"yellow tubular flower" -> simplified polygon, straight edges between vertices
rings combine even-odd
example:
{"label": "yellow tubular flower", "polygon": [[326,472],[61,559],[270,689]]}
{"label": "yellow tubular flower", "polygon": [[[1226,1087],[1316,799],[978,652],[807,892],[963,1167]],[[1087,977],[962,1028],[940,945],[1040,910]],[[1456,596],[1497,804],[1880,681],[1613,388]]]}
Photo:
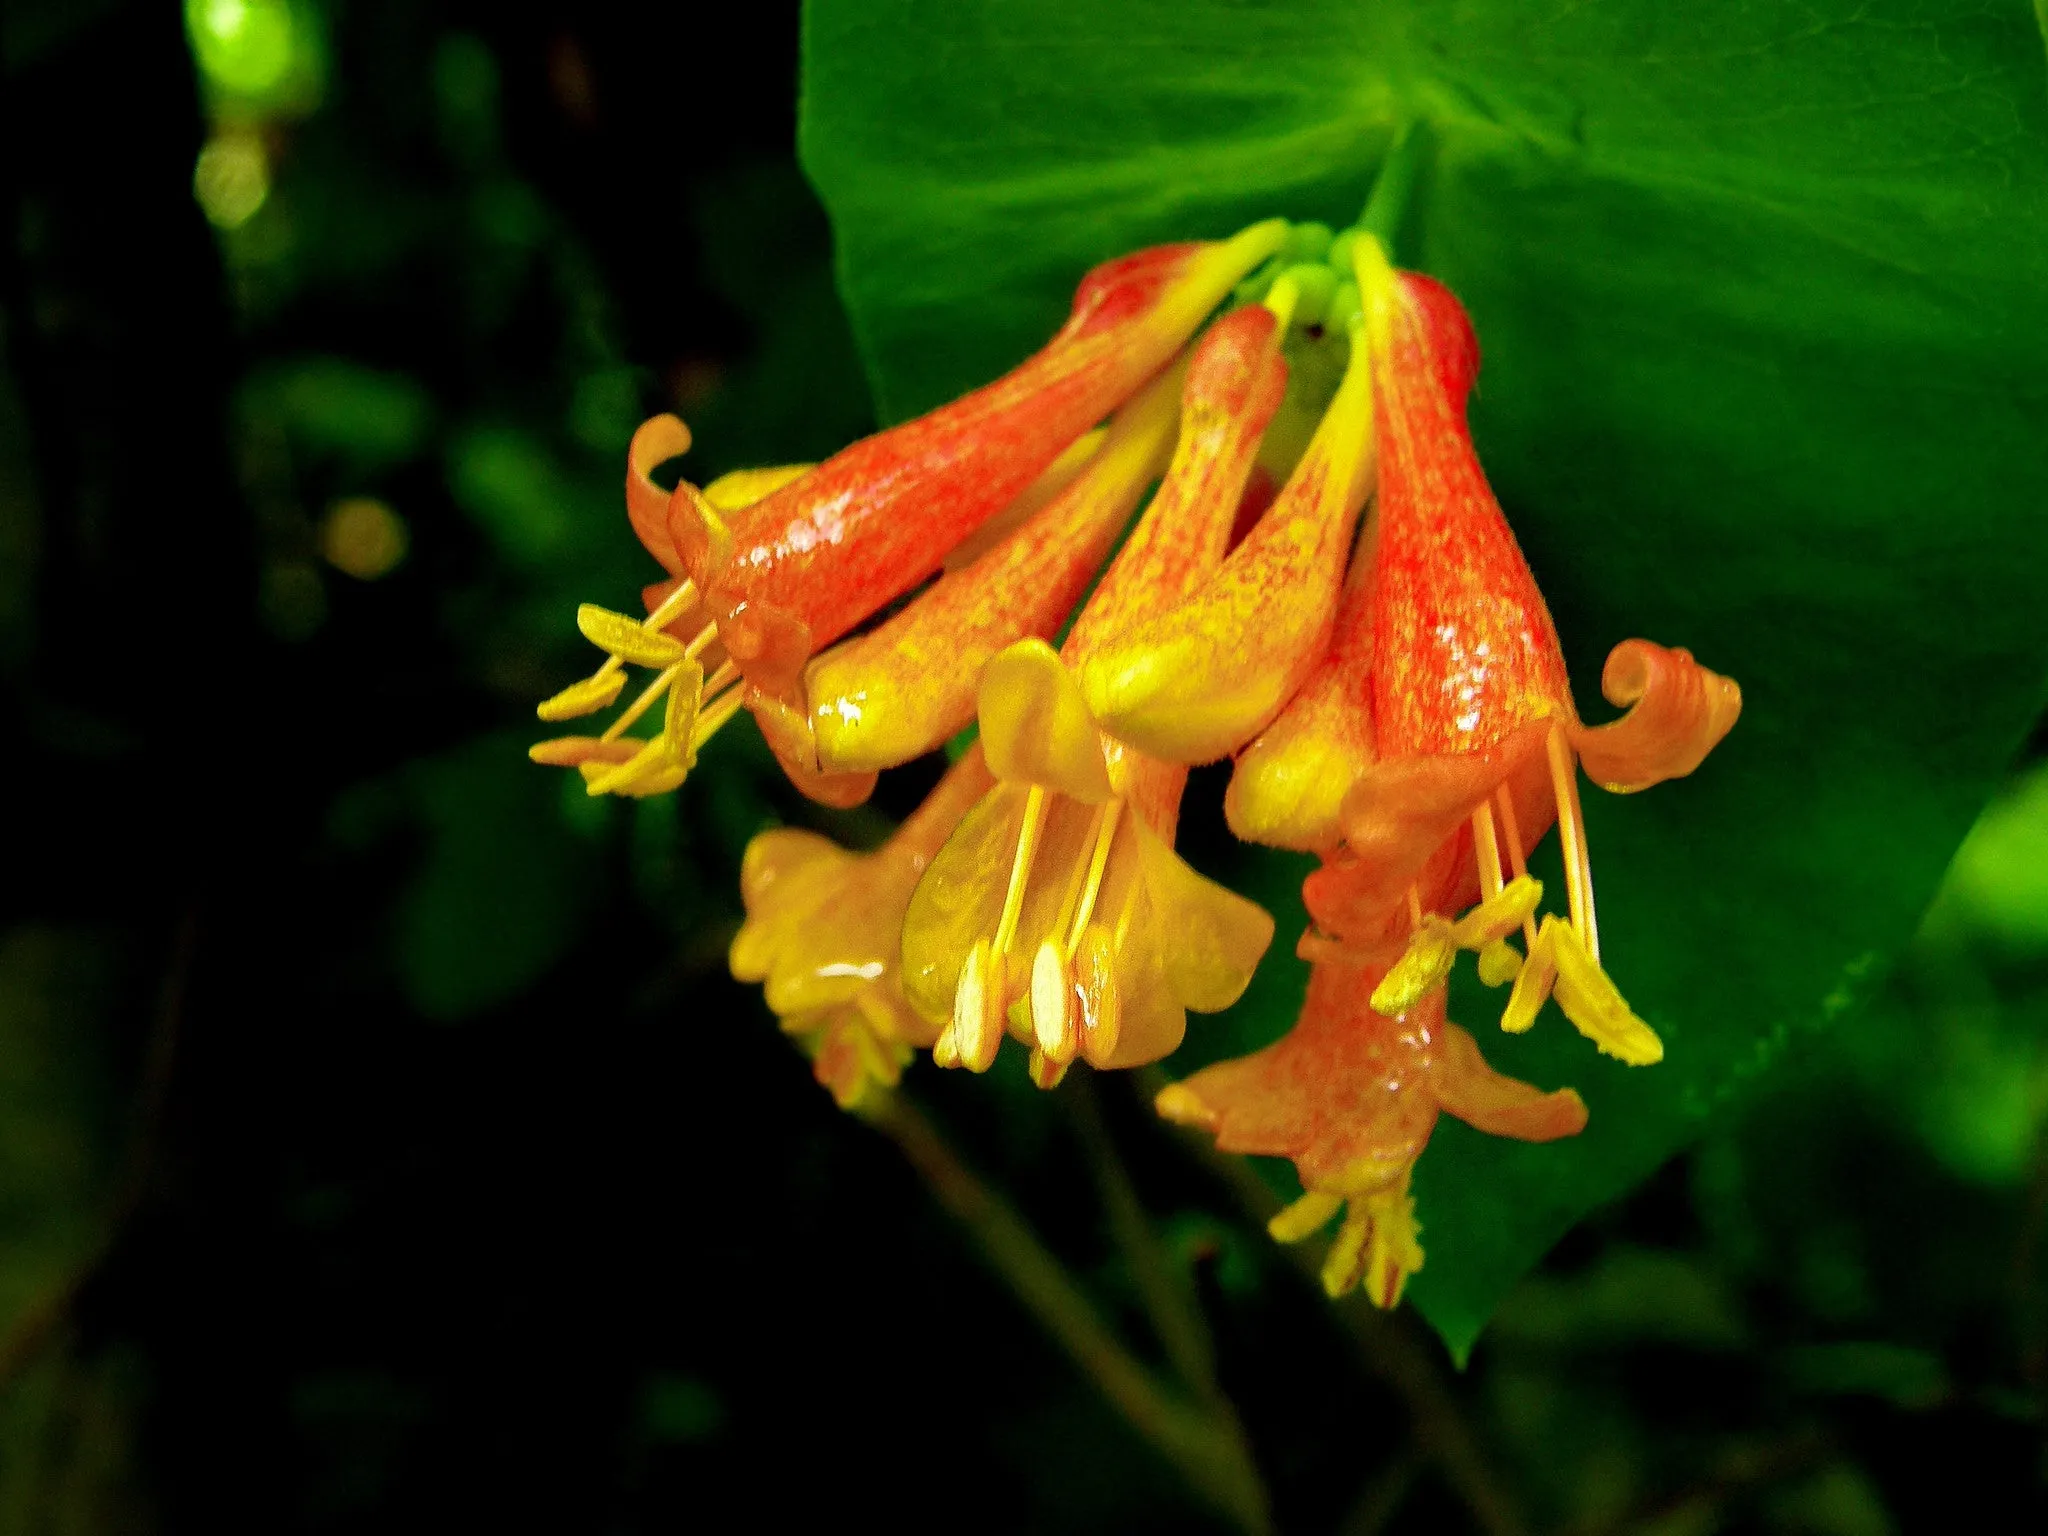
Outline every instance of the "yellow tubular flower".
{"label": "yellow tubular flower", "polygon": [[1161,489],[1070,633],[1063,657],[1042,640],[1021,641],[987,663],[978,690],[981,739],[998,786],[964,821],[917,889],[903,928],[904,988],[914,1008],[944,1027],[934,1059],[985,1071],[1007,1030],[1032,1046],[1034,1080],[1048,1087],[1077,1055],[1102,1068],[1156,1061],[1181,1042],[1187,1009],[1214,1012],[1238,998],[1271,937],[1271,919],[1256,906],[1196,874],[1171,849],[1186,769],[1130,749],[1101,731],[1068,665],[1082,666],[1095,647],[1198,590],[1220,563],[1260,438],[1285,386],[1279,346],[1284,324],[1265,308],[1229,315],[1206,335],[1187,371],[1179,442]]}
{"label": "yellow tubular flower", "polygon": [[827,773],[879,770],[910,761],[956,735],[974,716],[977,681],[985,663],[1002,648],[1023,638],[1052,636],[1078,603],[1146,489],[1165,467],[1174,447],[1183,369],[1171,368],[1122,410],[1087,462],[1043,508],[971,562],[949,572],[881,626],[816,658],[806,673],[809,721],[788,720],[774,729],[760,705],[755,711],[774,744],[782,730],[809,731],[818,768]]}
{"label": "yellow tubular flower", "polygon": [[[1340,387],[1303,455],[1268,512],[1196,593],[1092,649],[1080,670],[1083,693],[1106,731],[1154,755],[1189,764],[1219,760],[1252,739],[1293,695],[1327,649],[1354,529],[1371,487],[1374,463],[1373,398],[1367,346],[1354,325],[1351,357]],[[1289,303],[1284,277],[1273,300]]]}
{"label": "yellow tubular flower", "polygon": [[813,1054],[816,1076],[848,1108],[875,1084],[893,1087],[913,1048],[929,1047],[937,1032],[908,1006],[899,983],[900,929],[912,892],[934,855],[992,782],[979,747],[971,749],[882,847],[865,855],[851,853],[814,832],[776,828],[754,837],[742,861],[741,892],[748,916],[730,946],[729,965],[736,980],[764,983],[765,998],[785,1031],[802,1039]]}

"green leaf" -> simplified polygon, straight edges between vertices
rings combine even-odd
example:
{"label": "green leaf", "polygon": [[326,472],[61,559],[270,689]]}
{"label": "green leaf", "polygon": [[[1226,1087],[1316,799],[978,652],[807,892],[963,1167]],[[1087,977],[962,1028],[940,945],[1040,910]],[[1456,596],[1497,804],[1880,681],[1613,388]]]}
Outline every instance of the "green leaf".
{"label": "green leaf", "polygon": [[[1779,1058],[1799,1032],[1847,1013],[1896,951],[2038,707],[2048,635],[2048,474],[2040,338],[2048,333],[2048,98],[2041,37],[2026,7],[1868,0],[1537,3],[1316,0],[1271,7],[1210,0],[811,0],[805,35],[804,160],[835,221],[843,290],[886,415],[924,408],[1009,366],[1053,329],[1082,270],[1146,242],[1219,235],[1270,213],[1343,225],[1361,208],[1396,126],[1415,115],[1432,129],[1397,254],[1448,282],[1470,307],[1487,359],[1473,419],[1479,447],[1557,617],[1584,710],[1598,720],[1597,671],[1609,646],[1634,634],[1685,647],[1744,684],[1744,720],[1697,776],[1626,800],[1591,793],[1587,809],[1609,967],[1670,1049],[1660,1067],[1629,1070],[1597,1057],[1553,1011],[1519,1041],[1491,1031],[1498,996],[1473,987],[1453,999],[1501,1069],[1585,1092],[1593,1123],[1575,1143],[1528,1148],[1443,1125],[1418,1174],[1428,1262],[1409,1294],[1461,1352],[1507,1288],[1582,1212],[1629,1189]],[[1289,1021],[1271,1010],[1222,1033],[1268,1039]],[[1288,970],[1288,910],[1269,967]]]}

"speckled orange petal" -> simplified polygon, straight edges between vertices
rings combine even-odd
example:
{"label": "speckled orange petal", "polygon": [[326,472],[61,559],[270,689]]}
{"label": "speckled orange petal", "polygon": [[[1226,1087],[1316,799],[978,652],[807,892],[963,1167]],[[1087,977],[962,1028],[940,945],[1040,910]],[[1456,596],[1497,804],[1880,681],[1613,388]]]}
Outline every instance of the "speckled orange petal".
{"label": "speckled orange petal", "polygon": [[1083,667],[1100,651],[1119,646],[1126,635],[1193,596],[1223,562],[1265,430],[1284,396],[1288,371],[1280,350],[1284,329],[1272,310],[1252,305],[1223,317],[1204,335],[1190,363],[1182,398],[1181,429],[1170,466],[1156,496],[1077,620],[1063,650],[1070,662]]}
{"label": "speckled orange petal", "polygon": [[[1225,798],[1225,815],[1234,833],[1244,840],[1306,852],[1330,852],[1342,838],[1341,804],[1358,775],[1377,755],[1371,714],[1373,612],[1368,572],[1371,525],[1371,513],[1337,610],[1330,646],[1277,718],[1237,757]],[[1462,412],[1478,369],[1478,345],[1461,305],[1435,281],[1407,274],[1408,289],[1420,321],[1431,332],[1431,352],[1446,397]]]}
{"label": "speckled orange petal", "polygon": [[1700,666],[1686,649],[1667,649],[1639,638],[1620,643],[1610,653],[1602,673],[1602,692],[1610,703],[1629,708],[1621,719],[1593,728],[1578,726],[1567,733],[1588,776],[1612,792],[1632,792],[1693,772],[1733,726],[1741,712],[1741,690],[1734,681]]}
{"label": "speckled orange petal", "polygon": [[1121,411],[1106,440],[1062,493],[978,560],[943,577],[880,626],[813,660],[805,678],[817,762],[828,771],[873,770],[905,763],[956,735],[975,715],[977,681],[990,657],[1022,637],[1050,639],[1080,600],[1132,512],[1172,451],[1182,374],[1171,368]]}
{"label": "speckled orange petal", "polygon": [[[1268,221],[1224,242],[1170,246],[1136,253],[1096,269],[1083,281],[1068,323],[1040,352],[1003,378],[929,414],[851,446],[751,508],[729,561],[695,562],[690,527],[707,509],[701,498],[671,498],[670,535],[677,552],[714,605],[745,602],[804,626],[813,645],[827,644],[932,573],[951,549],[1015,499],[1067,448],[1162,367],[1235,283],[1276,248],[1286,232],[1282,221]],[[779,693],[783,679],[758,676],[753,658],[734,648],[735,661],[758,683]]]}
{"label": "speckled orange petal", "polygon": [[1474,1036],[1455,1024],[1445,1022],[1430,1069],[1430,1090],[1443,1110],[1488,1134],[1533,1142],[1544,1142],[1578,1134],[1587,1122],[1586,1106],[1576,1091],[1567,1088],[1548,1093],[1495,1071],[1486,1063]]}
{"label": "speckled orange petal", "polygon": [[1372,613],[1372,700],[1377,752],[1386,758],[1458,753],[1487,748],[1532,720],[1556,716],[1572,721],[1569,687],[1551,616],[1481,469],[1465,425],[1462,403],[1445,388],[1443,293],[1387,266],[1376,244],[1364,239],[1359,242],[1359,279],[1373,361],[1380,463],[1369,572]]}
{"label": "speckled orange petal", "polygon": [[1082,687],[1105,730],[1156,756],[1192,764],[1220,759],[1255,736],[1295,692],[1327,646],[1356,520],[1372,485],[1374,396],[1364,346],[1355,346],[1350,365],[1307,450],[1266,515],[1188,601],[1092,650],[1082,665]]}
{"label": "speckled orange petal", "polygon": [[1213,1130],[1219,1150],[1292,1158],[1306,1187],[1342,1193],[1394,1180],[1420,1154],[1434,1125],[1438,1108],[1428,1085],[1429,1052],[1442,1015],[1440,990],[1400,1020],[1381,1018],[1366,1005],[1375,977],[1371,969],[1337,963],[1314,967],[1300,1020],[1279,1042],[1249,1056],[1212,1065],[1162,1093],[1156,1105],[1164,1116]]}

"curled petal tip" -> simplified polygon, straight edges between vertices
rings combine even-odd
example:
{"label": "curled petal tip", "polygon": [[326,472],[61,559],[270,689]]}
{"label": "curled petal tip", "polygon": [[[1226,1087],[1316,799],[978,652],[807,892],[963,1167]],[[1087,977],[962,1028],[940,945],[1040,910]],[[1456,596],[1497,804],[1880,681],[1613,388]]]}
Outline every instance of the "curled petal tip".
{"label": "curled petal tip", "polygon": [[1611,724],[1572,731],[1572,742],[1589,777],[1614,792],[1630,792],[1692,773],[1737,723],[1742,702],[1739,684],[1698,664],[1688,651],[1633,638],[1613,648],[1602,671],[1602,691],[1608,701],[1629,711]]}

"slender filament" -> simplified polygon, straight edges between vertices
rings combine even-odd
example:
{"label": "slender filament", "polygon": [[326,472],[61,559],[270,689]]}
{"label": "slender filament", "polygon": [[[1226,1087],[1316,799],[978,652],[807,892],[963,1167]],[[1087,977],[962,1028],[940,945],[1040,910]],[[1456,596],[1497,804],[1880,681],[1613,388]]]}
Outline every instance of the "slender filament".
{"label": "slender filament", "polygon": [[1071,926],[1065,948],[1069,962],[1076,956],[1081,937],[1092,917],[1120,819],[1123,803],[1120,799],[1108,802],[1098,820],[1094,844],[1085,884]]}
{"label": "slender filament", "polygon": [[1561,728],[1552,728],[1547,741],[1550,770],[1557,807],[1560,839],[1564,855],[1572,922],[1589,954],[1597,962],[1599,958],[1597,927],[1593,909],[1589,862],[1576,780],[1576,765]]}
{"label": "slender filament", "polygon": [[1014,939],[1044,817],[1046,792],[1041,786],[1032,786],[1028,793],[1011,876],[992,949],[997,956],[1006,953]]}
{"label": "slender filament", "polygon": [[[1501,830],[1505,834],[1511,867],[1516,878],[1525,877],[1528,873],[1525,852],[1509,784],[1503,783],[1497,788],[1496,799],[1501,812],[1502,822]],[[1532,953],[1537,939],[1537,925],[1533,912],[1524,922],[1523,929],[1525,944]]]}
{"label": "slender filament", "polygon": [[1498,842],[1490,804],[1482,803],[1473,814],[1474,842],[1482,900],[1489,900],[1503,888]]}

